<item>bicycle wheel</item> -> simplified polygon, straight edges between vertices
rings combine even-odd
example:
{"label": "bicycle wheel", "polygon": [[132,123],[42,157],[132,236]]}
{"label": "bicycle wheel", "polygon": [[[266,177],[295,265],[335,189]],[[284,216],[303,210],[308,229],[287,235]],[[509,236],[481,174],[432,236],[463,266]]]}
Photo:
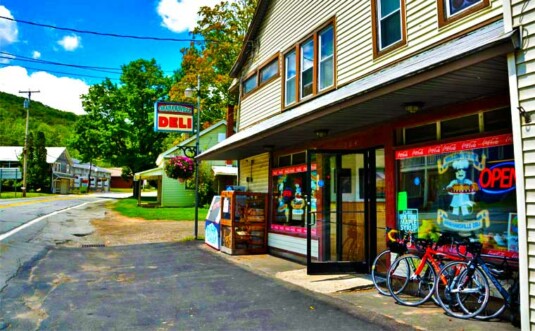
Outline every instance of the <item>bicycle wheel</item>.
{"label": "bicycle wheel", "polygon": [[450,289],[455,287],[461,273],[466,269],[467,263],[456,261],[455,262],[451,262],[443,266],[437,275],[437,283],[435,289],[434,297],[439,305],[449,314],[454,316],[457,314],[464,314],[464,313],[458,304],[455,297],[451,294]]}
{"label": "bicycle wheel", "polygon": [[436,274],[430,262],[426,262],[420,274],[415,274],[415,272],[422,261],[419,257],[410,255],[401,257],[394,262],[389,270],[387,277],[387,284],[391,295],[398,303],[409,306],[417,306],[427,301],[433,294],[434,286],[436,278]]}
{"label": "bicycle wheel", "polygon": [[[478,267],[474,272],[472,276],[468,279],[469,275],[469,270],[465,262],[453,262],[443,267],[436,277],[442,281],[435,290],[435,292],[442,303],[441,305],[448,314],[455,317],[465,319],[471,318],[476,316],[485,309],[488,302],[490,293],[488,281],[483,272]],[[442,284],[443,278],[447,279],[447,285]]]}
{"label": "bicycle wheel", "polygon": [[[489,300],[486,306],[476,317],[477,319],[484,320],[488,320],[493,319],[498,317],[505,311],[507,306],[506,301],[502,295],[496,287],[492,282],[488,282],[490,289]],[[503,287],[507,288],[511,286],[508,286],[509,279],[497,279]]]}
{"label": "bicycle wheel", "polygon": [[398,254],[394,253],[387,249],[380,253],[375,259],[372,265],[371,277],[374,285],[378,292],[383,295],[390,296],[387,284],[387,273],[392,263],[398,256]]}

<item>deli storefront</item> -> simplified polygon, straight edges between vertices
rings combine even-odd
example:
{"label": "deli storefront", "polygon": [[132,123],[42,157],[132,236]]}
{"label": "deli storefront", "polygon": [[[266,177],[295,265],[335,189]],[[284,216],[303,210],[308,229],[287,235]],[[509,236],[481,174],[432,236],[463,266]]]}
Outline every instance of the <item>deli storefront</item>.
{"label": "deli storefront", "polygon": [[518,226],[516,210],[515,167],[509,107],[495,106],[489,109],[473,109],[471,113],[454,111],[402,121],[343,136],[309,143],[306,150],[273,153],[271,157],[270,181],[271,212],[268,228],[268,246],[271,254],[306,261],[309,274],[353,271],[370,272],[371,263],[377,254],[386,248],[385,228],[392,228],[413,232],[420,238],[437,239],[439,234],[447,232],[463,238],[470,238],[480,241],[486,253],[514,257],[518,256]]}

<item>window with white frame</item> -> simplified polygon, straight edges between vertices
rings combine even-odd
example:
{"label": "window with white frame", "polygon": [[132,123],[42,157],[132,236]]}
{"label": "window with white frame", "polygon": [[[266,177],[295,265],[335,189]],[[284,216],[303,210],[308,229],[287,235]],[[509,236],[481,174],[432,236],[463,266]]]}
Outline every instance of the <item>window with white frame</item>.
{"label": "window with white frame", "polygon": [[285,106],[287,106],[295,102],[296,102],[296,51],[294,50],[289,53],[285,55],[285,98]]}
{"label": "window with white frame", "polygon": [[318,82],[319,90],[321,91],[329,87],[333,86],[334,82],[334,28],[330,26],[319,32],[319,69]]}
{"label": "window with white frame", "polygon": [[335,64],[336,58],[335,35],[335,26],[331,23],[322,26],[315,31],[302,42],[291,48],[288,52],[284,54],[284,82],[283,105],[286,107],[317,94],[335,86]]}
{"label": "window with white frame", "polygon": [[377,41],[379,52],[401,41],[403,37],[402,14],[401,0],[377,0],[377,34],[378,36]]}
{"label": "window with white frame", "polygon": [[313,86],[314,78],[313,80],[314,70],[314,43],[313,39],[310,39],[301,44],[300,51],[300,98],[304,98],[313,94]]}

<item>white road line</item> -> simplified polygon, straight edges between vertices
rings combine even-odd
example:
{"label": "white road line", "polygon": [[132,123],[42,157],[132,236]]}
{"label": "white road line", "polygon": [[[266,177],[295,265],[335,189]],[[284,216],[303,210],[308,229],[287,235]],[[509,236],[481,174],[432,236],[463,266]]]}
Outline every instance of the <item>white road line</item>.
{"label": "white road line", "polygon": [[99,200],[93,201],[82,203],[82,204],[56,211],[46,215],[37,218],[18,227],[13,229],[6,233],[0,235],[0,241],[1,241],[32,225],[37,223],[43,220],[44,219],[49,217],[72,209],[81,207],[87,204],[110,200],[108,199],[103,199]]}

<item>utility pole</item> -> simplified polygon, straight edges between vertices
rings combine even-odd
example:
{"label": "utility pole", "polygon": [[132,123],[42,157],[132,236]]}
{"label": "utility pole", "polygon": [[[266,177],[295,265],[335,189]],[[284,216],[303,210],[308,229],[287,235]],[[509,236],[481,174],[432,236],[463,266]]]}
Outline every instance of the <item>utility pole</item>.
{"label": "utility pole", "polygon": [[28,90],[26,91],[19,91],[19,93],[29,94],[27,99],[25,99],[24,105],[24,109],[25,107],[27,113],[26,116],[26,123],[25,136],[23,154],[24,157],[23,162],[23,178],[22,197],[26,197],[27,174],[27,160],[28,156],[27,145],[28,136],[29,122],[29,111],[31,99],[31,94],[34,93],[39,93],[41,92],[37,90],[37,91]]}

